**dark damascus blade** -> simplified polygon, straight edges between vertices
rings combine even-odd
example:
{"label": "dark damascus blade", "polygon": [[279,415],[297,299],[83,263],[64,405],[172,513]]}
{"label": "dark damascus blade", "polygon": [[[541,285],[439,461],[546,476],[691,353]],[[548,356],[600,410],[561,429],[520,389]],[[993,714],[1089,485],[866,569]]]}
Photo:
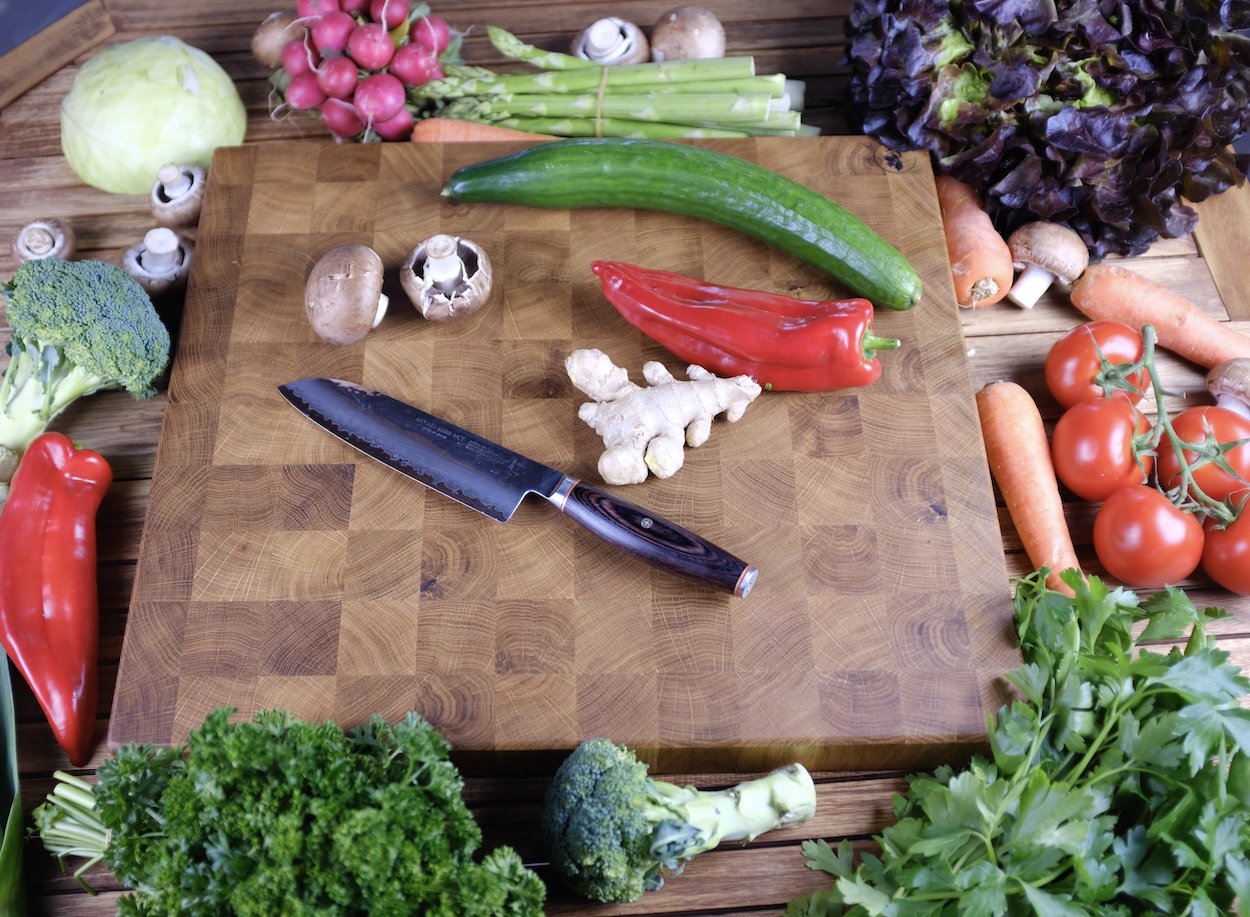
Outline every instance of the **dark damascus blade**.
{"label": "dark damascus blade", "polygon": [[307,378],[279,386],[279,391],[294,406],[320,426],[368,456],[473,509],[499,521],[509,520],[526,494],[533,493],[549,499],[566,477],[560,472],[387,395],[350,382],[321,378]]}

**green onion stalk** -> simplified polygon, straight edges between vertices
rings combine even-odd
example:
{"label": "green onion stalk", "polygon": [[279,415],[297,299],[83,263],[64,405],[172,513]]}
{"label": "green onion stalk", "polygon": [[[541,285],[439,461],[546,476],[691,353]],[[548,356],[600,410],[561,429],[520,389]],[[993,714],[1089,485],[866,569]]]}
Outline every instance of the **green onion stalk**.
{"label": "green onion stalk", "polygon": [[418,109],[447,117],[560,136],[597,136],[679,138],[813,135],[820,131],[801,122],[802,84],[780,74],[756,75],[754,58],[745,56],[606,66],[563,53],[544,51],[493,25],[486,30],[494,47],[510,59],[538,67],[538,72],[499,74],[478,66],[447,64],[444,76],[409,91],[410,102]]}

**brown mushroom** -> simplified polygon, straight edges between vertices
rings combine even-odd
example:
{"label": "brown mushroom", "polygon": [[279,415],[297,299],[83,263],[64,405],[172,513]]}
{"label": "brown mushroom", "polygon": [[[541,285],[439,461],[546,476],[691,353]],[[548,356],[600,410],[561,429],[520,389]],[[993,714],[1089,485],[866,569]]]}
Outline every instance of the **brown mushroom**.
{"label": "brown mushroom", "polygon": [[440,233],[424,241],[411,251],[401,270],[401,285],[414,305],[426,319],[441,321],[463,317],[479,311],[490,298],[492,274],[490,262],[485,251],[472,241]]}
{"label": "brown mushroom", "polygon": [[206,174],[205,169],[199,165],[179,166],[173,163],[164,165],[158,170],[157,179],[150,194],[149,209],[160,226],[179,228],[194,226],[198,221],[203,202]]}
{"label": "brown mushroom", "polygon": [[323,254],[313,267],[307,279],[304,299],[307,319],[318,337],[329,343],[343,345],[355,344],[382,321],[390,300],[382,291],[384,270],[382,259],[372,248],[360,243],[338,245]]}
{"label": "brown mushroom", "polygon": [[1234,358],[1222,362],[1210,369],[1206,377],[1206,385],[1208,390],[1217,401],[1218,406],[1234,411],[1250,419],[1250,358]]}
{"label": "brown mushroom", "polygon": [[190,241],[167,227],[158,227],[147,231],[142,242],[132,247],[124,254],[122,267],[137,280],[153,298],[182,288],[186,283],[193,258],[194,246]]}
{"label": "brown mushroom", "polygon": [[1051,285],[1056,283],[1066,290],[1088,267],[1089,254],[1087,246],[1076,232],[1061,224],[1044,221],[1038,221],[1018,227],[1007,239],[1014,266],[1020,273],[1008,293],[1008,298],[1022,308],[1032,308]]}
{"label": "brown mushroom", "polygon": [[651,31],[651,56],[654,61],[698,59],[723,57],[725,53],[725,33],[721,22],[711,10],[697,4],[683,4],[669,10],[658,19]]}
{"label": "brown mushroom", "polygon": [[253,34],[250,44],[252,55],[269,70],[276,70],[282,66],[282,51],[287,42],[303,37],[306,31],[308,19],[301,18],[296,10],[282,10],[271,13],[257,28]]}
{"label": "brown mushroom", "polygon": [[618,65],[643,63],[649,59],[650,47],[646,37],[636,24],[616,17],[607,17],[597,20],[577,35],[570,47],[570,54],[604,65]]}
{"label": "brown mushroom", "polygon": [[18,230],[11,242],[12,255],[17,262],[54,258],[72,260],[76,253],[76,236],[70,226],[55,218],[40,218],[32,221]]}

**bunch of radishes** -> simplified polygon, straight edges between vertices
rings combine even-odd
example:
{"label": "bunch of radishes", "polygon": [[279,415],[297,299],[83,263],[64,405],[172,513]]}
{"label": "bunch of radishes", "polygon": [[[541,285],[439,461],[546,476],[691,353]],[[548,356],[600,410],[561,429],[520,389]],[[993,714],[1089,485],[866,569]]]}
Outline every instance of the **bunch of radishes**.
{"label": "bunch of radishes", "polygon": [[274,14],[257,29],[251,47],[258,60],[276,70],[270,80],[289,109],[318,111],[327,128],[340,140],[358,139],[405,140],[410,136],[416,119],[408,104],[407,90],[443,76],[442,61],[458,56],[458,38],[443,18],[431,14],[428,5],[407,0],[298,0],[297,10]]}

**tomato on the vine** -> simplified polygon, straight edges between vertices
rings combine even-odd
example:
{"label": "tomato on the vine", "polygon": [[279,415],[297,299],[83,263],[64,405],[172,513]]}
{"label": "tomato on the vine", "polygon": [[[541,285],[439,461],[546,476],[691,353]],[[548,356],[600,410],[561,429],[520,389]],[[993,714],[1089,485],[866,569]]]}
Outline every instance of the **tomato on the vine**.
{"label": "tomato on the vine", "polygon": [[1205,535],[1206,539],[1201,561],[1203,569],[1216,583],[1232,592],[1242,595],[1250,595],[1250,504],[1246,505],[1234,522],[1222,528],[1214,518],[1207,520]]}
{"label": "tomato on the vine", "polygon": [[1052,434],[1051,449],[1055,471],[1061,482],[1077,495],[1090,502],[1101,502],[1121,487],[1145,482],[1153,465],[1153,456],[1147,453],[1139,461],[1133,450],[1135,437],[1150,430],[1150,421],[1126,398],[1098,398],[1074,404],[1060,418]]}
{"label": "tomato on the vine", "polygon": [[1178,508],[1162,492],[1148,485],[1140,484],[1119,489],[1108,497],[1096,515],[1094,527],[1094,544],[1097,557],[1110,574],[1124,584],[1134,588],[1157,588],[1183,580],[1197,568],[1203,552],[1204,532],[1196,517]]}
{"label": "tomato on the vine", "polygon": [[[1250,420],[1232,410],[1211,405],[1186,409],[1171,419],[1173,429],[1183,442],[1199,445],[1213,437],[1216,444],[1227,444],[1250,438]],[[1235,474],[1231,475],[1213,463],[1205,461],[1193,470],[1193,483],[1212,499],[1222,501],[1239,491],[1250,489],[1250,441],[1223,454]],[[1181,478],[1177,454],[1165,436],[1159,445],[1157,463],[1158,479],[1162,487],[1169,490],[1179,485]],[[1198,458],[1192,450],[1184,449],[1186,462],[1192,464]]]}
{"label": "tomato on the vine", "polygon": [[[1081,401],[1102,397],[1107,393],[1094,380],[1102,368],[1100,356],[1112,364],[1131,364],[1141,359],[1144,347],[1142,336],[1135,328],[1124,323],[1108,320],[1093,320],[1074,327],[1057,340],[1048,351],[1044,368],[1046,387],[1065,409]],[[1123,395],[1134,403],[1140,400],[1149,382],[1149,374],[1143,369],[1127,377],[1137,391],[1123,391]]]}

